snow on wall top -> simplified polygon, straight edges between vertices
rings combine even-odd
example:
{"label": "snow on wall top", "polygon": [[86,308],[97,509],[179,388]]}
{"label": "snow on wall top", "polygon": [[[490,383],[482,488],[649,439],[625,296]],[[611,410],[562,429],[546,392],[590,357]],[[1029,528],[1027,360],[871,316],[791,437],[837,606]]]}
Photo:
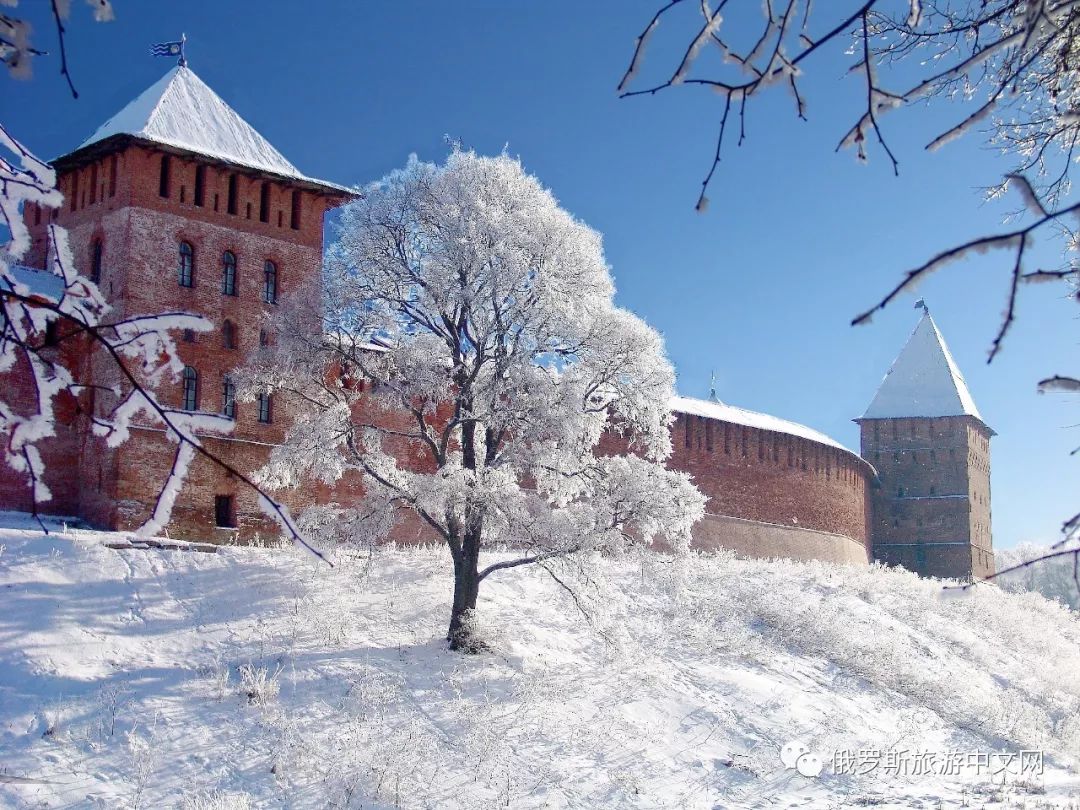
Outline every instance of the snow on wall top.
{"label": "snow on wall top", "polygon": [[680,396],[674,396],[670,403],[673,412],[695,415],[764,430],[787,434],[836,448],[857,455],[841,444],[824,434],[806,426],[766,414],[748,410],[718,402]]}
{"label": "snow on wall top", "polygon": [[125,134],[216,158],[242,166],[300,179],[308,179],[186,66],[176,66],[107,121],[78,148],[81,149],[115,135]]}
{"label": "snow on wall top", "polygon": [[893,363],[862,419],[954,416],[967,415],[982,419],[963,378],[941,334],[928,311],[923,316],[910,338]]}

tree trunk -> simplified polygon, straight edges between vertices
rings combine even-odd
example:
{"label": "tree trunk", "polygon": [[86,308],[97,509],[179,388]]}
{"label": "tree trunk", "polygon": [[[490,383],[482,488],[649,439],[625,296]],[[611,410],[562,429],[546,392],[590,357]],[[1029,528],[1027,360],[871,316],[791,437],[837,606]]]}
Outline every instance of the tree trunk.
{"label": "tree trunk", "polygon": [[[464,531],[461,537],[460,552],[454,555],[455,589],[447,638],[451,649],[467,652],[479,652],[485,648],[482,640],[472,636],[466,621],[468,611],[475,610],[480,582],[479,571],[479,557],[483,527],[482,508],[467,497],[464,512]],[[462,466],[468,470],[476,470],[475,423],[468,422],[462,426],[461,442],[462,446]],[[463,408],[466,413],[471,412],[471,400],[462,398]]]}
{"label": "tree trunk", "polygon": [[451,649],[469,652],[478,652],[484,649],[483,640],[472,636],[466,620],[467,612],[475,610],[480,582],[479,569],[479,557],[481,541],[482,525],[480,521],[476,521],[474,526],[464,531],[460,547],[460,553],[454,555],[455,586],[450,623],[447,636]]}
{"label": "tree trunk", "polygon": [[471,652],[478,652],[483,643],[472,637],[465,620],[467,612],[475,609],[480,581],[478,570],[478,555],[469,551],[470,543],[466,542],[461,555],[455,560],[454,571],[454,593],[449,627],[447,637],[450,649]]}

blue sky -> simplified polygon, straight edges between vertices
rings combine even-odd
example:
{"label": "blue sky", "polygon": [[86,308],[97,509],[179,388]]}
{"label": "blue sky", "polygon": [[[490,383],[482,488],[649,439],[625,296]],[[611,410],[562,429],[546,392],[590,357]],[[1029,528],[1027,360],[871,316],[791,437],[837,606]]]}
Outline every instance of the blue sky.
{"label": "blue sky", "polygon": [[[603,233],[621,302],[662,331],[684,395],[705,396],[713,369],[721,400],[802,422],[858,449],[857,418],[917,321],[913,295],[901,299],[864,328],[849,327],[851,317],[874,303],[907,270],[942,248],[998,228],[1007,205],[983,203],[978,188],[994,183],[1009,164],[972,136],[930,154],[922,146],[962,113],[958,107],[914,108],[892,113],[882,122],[902,165],[899,179],[875,149],[867,167],[833,148],[858,113],[864,87],[844,74],[850,59],[837,49],[805,64],[809,123],[795,119],[789,94],[763,95],[749,110],[747,143],[727,150],[710,191],[711,205],[704,215],[693,211],[697,190],[710,161],[723,99],[688,86],[652,97],[621,100],[614,93],[638,33],[657,6],[648,0],[525,3],[339,2],[191,2],[168,4],[115,0],[116,22],[93,25],[83,3],[74,3],[67,53],[81,98],[72,100],[53,56],[39,58],[31,82],[4,81],[0,120],[43,158],[64,154],[173,65],[171,60],[148,56],[148,45],[187,33],[190,66],[303,172],[339,182],[364,184],[404,164],[410,152],[432,161],[446,156],[445,134],[485,154],[507,149],[552,189],[565,207]],[[1035,381],[1046,375],[1077,372],[1078,310],[1060,286],[1025,289],[1016,326],[994,364],[984,362],[1005,302],[1009,255],[993,254],[950,266],[920,287],[988,423],[1000,434],[992,443],[994,546],[1007,547],[1023,540],[1051,541],[1080,498],[1080,461],[1067,452],[1080,443],[1078,398],[1034,394]],[[687,35],[674,21],[658,30],[638,86],[671,70]],[[23,9],[35,23],[38,45],[57,53],[43,2]],[[1038,254],[1047,266],[1060,259],[1051,245]]]}

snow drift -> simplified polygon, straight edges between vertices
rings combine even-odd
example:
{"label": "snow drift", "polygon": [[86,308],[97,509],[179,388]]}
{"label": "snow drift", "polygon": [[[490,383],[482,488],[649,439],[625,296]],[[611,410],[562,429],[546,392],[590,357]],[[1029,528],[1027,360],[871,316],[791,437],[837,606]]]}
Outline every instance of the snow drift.
{"label": "snow drift", "polygon": [[[19,807],[584,807],[931,806],[998,801],[1054,807],[1080,795],[1080,619],[1040,596],[980,587],[968,598],[941,600],[940,585],[900,571],[710,556],[677,561],[648,552],[557,571],[574,588],[581,608],[545,571],[534,567],[493,577],[472,621],[493,650],[477,657],[449,653],[443,641],[451,584],[443,549],[341,552],[332,570],[291,549],[224,548],[215,554],[106,548],[118,535],[4,529],[0,557],[0,805]],[[1041,750],[1045,773],[899,773],[885,768],[887,752],[1012,752]],[[784,765],[779,754],[791,742],[820,759],[821,775],[809,778]],[[834,772],[835,751],[861,751],[883,757],[863,774]]]}

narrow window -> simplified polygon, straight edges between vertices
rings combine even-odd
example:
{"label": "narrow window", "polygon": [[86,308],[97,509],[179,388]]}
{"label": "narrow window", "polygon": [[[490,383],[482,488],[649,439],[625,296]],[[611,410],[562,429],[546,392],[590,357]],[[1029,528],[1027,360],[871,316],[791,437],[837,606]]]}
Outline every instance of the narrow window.
{"label": "narrow window", "polygon": [[267,393],[262,393],[258,395],[258,422],[268,424],[272,422],[272,396]]}
{"label": "narrow window", "polygon": [[235,521],[233,501],[233,496],[229,495],[217,495],[215,498],[215,525],[220,528],[235,528]]}
{"label": "narrow window", "polygon": [[103,245],[101,239],[97,239],[93,242],[91,254],[91,271],[90,275],[91,279],[95,284],[100,282],[102,269],[102,265]]}
{"label": "narrow window", "polygon": [[234,323],[230,320],[226,319],[223,323],[222,332],[223,348],[231,350],[236,348],[236,329]]}
{"label": "narrow window", "polygon": [[260,195],[260,201],[259,218],[260,222],[269,223],[270,203],[270,182],[263,182],[261,186]]}
{"label": "narrow window", "polygon": [[182,408],[186,411],[193,411],[198,410],[198,375],[194,368],[186,365],[182,372],[183,392],[183,399]]}
{"label": "narrow window", "polygon": [[110,157],[109,172],[108,190],[109,197],[115,196],[117,183],[118,157],[115,154]]}
{"label": "narrow window", "polygon": [[252,205],[249,201],[246,205],[246,213],[245,218],[250,220],[252,213]]}
{"label": "narrow window", "polygon": [[260,329],[259,338],[259,343],[260,347],[264,347],[269,345],[269,337],[268,332],[264,329]]}
{"label": "narrow window", "polygon": [[279,210],[277,218],[277,228],[283,228],[283,211]]}
{"label": "narrow window", "polygon": [[196,168],[193,195],[193,204],[198,207],[204,206],[205,188],[205,179],[206,169],[205,165],[198,165]]}
{"label": "narrow window", "polygon": [[905,494],[905,490],[902,486],[897,488],[897,497],[902,498],[903,498]]}
{"label": "narrow window", "polygon": [[264,285],[263,298],[264,302],[274,304],[277,302],[278,287],[278,277],[277,268],[273,261],[267,260],[264,265]]}
{"label": "narrow window", "polygon": [[222,258],[222,294],[230,296],[237,296],[236,278],[237,262],[235,254],[230,251],[224,251]]}
{"label": "narrow window", "polygon": [[235,173],[230,175],[228,185],[227,209],[227,213],[233,215],[237,214],[238,208],[238,178]]}
{"label": "narrow window", "polygon": [[34,222],[35,226],[41,225],[41,206],[32,203],[34,212]]}
{"label": "narrow window", "polygon": [[692,440],[691,421],[689,415],[683,415],[684,423],[684,445],[687,449],[691,447]]}
{"label": "narrow window", "polygon": [[91,164],[90,197],[89,204],[94,204],[97,199],[98,171],[98,167],[97,163]]}
{"label": "narrow window", "polygon": [[186,187],[182,185],[180,188],[179,197],[179,201],[183,204],[186,200]]}
{"label": "narrow window", "polygon": [[299,230],[301,226],[301,204],[302,198],[300,190],[293,190],[291,200],[291,214],[290,227],[294,230]]}
{"label": "narrow window", "polygon": [[185,241],[181,241],[179,248],[178,281],[180,286],[185,287],[194,287],[194,251],[192,245]]}
{"label": "narrow window", "polygon": [[230,419],[235,419],[236,410],[235,385],[227,375],[223,380],[222,397],[222,414]]}
{"label": "narrow window", "polygon": [[159,183],[159,195],[163,198],[168,198],[170,190],[170,171],[171,157],[167,154],[163,154],[161,157]]}

